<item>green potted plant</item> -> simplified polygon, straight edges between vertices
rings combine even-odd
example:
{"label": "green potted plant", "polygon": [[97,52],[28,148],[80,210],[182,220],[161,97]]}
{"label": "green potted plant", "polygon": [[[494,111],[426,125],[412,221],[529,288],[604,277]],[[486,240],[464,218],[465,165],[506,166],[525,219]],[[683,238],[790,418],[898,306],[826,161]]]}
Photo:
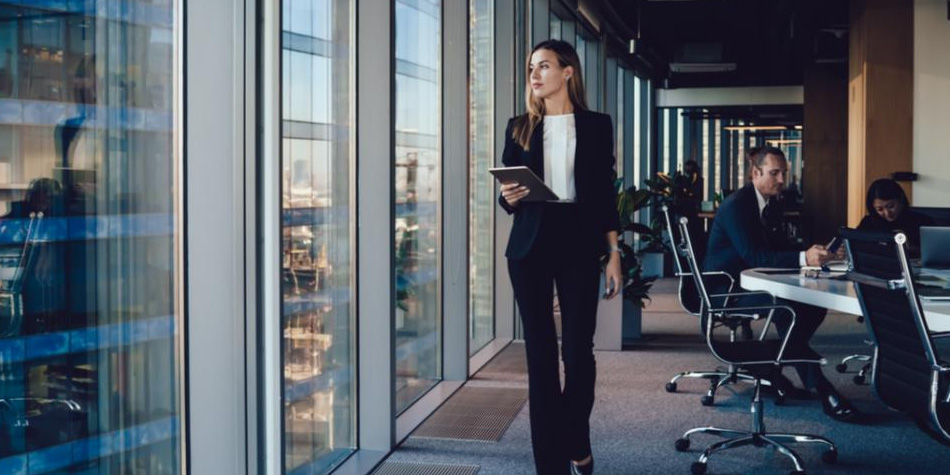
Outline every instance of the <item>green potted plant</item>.
{"label": "green potted plant", "polygon": [[595,337],[595,349],[621,350],[624,340],[635,340],[641,337],[642,310],[649,299],[649,290],[657,276],[644,276],[642,272],[641,252],[634,249],[629,241],[636,234],[641,235],[641,240],[655,240],[653,228],[635,221],[635,213],[649,204],[652,196],[650,190],[638,190],[634,187],[623,189],[623,180],[615,180],[617,191],[617,207],[620,220],[621,232],[618,241],[623,279],[621,298],[610,300],[602,300],[598,308],[598,322]]}
{"label": "green potted plant", "polygon": [[663,219],[661,209],[665,204],[674,216],[686,216],[693,219],[700,208],[701,198],[695,191],[698,175],[688,175],[676,170],[672,175],[660,172],[656,173],[656,178],[645,180],[645,184],[648,188],[652,197],[651,204],[653,210],[651,224],[652,233],[646,235],[645,240],[642,236],[640,240],[646,243],[643,251],[643,266],[645,275],[663,275],[666,262],[672,263],[672,259],[664,259],[664,255],[673,252],[664,238],[665,223]]}
{"label": "green potted plant", "polygon": [[[661,228],[645,225],[636,221],[636,213],[650,204],[653,193],[649,190],[638,190],[635,185],[623,190],[623,181],[618,179],[615,183],[618,192],[617,205],[621,229],[619,240],[622,270],[625,279],[623,295],[624,299],[636,304],[642,309],[645,305],[645,301],[649,300],[648,293],[650,287],[657,276],[643,276],[643,255],[647,252],[662,252],[662,239]],[[632,239],[633,235],[639,235],[641,243],[645,245],[639,251],[635,250],[627,240]]]}

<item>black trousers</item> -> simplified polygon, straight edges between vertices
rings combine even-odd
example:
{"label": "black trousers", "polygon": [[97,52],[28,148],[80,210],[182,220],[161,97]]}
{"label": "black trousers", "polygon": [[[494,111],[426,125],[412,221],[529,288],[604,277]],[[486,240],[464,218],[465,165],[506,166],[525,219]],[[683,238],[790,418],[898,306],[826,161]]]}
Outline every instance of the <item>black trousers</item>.
{"label": "black trousers", "polygon": [[[509,272],[523,324],[528,370],[530,421],[533,453],[537,472],[542,475],[569,473],[569,461],[582,459],[591,454],[589,418],[593,407],[596,372],[593,351],[593,341],[599,292],[600,265],[596,250],[590,249],[590,240],[585,241],[577,237],[570,226],[577,223],[575,204],[546,204],[544,220],[532,249],[524,259],[508,261]],[[553,313],[553,290],[556,285],[562,324],[561,357],[564,363],[564,384],[562,389],[558,359],[558,344]]]}

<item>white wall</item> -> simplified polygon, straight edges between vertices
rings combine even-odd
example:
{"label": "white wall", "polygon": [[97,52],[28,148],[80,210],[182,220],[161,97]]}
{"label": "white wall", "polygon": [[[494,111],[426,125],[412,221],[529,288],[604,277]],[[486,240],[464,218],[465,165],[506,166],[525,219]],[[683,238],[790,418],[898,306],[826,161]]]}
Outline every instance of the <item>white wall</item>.
{"label": "white wall", "polygon": [[947,206],[950,201],[950,111],[950,54],[946,53],[950,41],[950,22],[947,18],[947,2],[943,0],[915,0],[914,10],[914,56],[913,169],[920,177],[913,187],[913,204],[919,206]]}
{"label": "white wall", "polygon": [[740,105],[770,105],[803,104],[804,96],[804,86],[778,86],[776,87],[732,87],[708,88],[657,89],[657,107],[727,106]]}

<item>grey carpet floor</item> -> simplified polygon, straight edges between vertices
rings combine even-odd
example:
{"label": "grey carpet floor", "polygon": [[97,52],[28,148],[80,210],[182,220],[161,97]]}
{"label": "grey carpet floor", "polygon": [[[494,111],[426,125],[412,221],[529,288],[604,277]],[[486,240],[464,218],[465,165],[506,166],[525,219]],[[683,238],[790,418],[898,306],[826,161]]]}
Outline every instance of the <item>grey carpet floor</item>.
{"label": "grey carpet floor", "polygon": [[[689,473],[690,464],[698,458],[702,448],[719,438],[697,435],[689,452],[676,452],[672,444],[684,431],[699,426],[713,425],[726,428],[746,429],[752,424],[749,412],[750,392],[745,385],[719,393],[715,407],[704,407],[698,402],[707,385],[699,380],[681,380],[678,393],[666,393],[663,386],[677,371],[710,369],[717,365],[700,337],[696,318],[681,312],[675,298],[675,280],[658,281],[643,321],[645,340],[621,352],[597,352],[597,396],[591,420],[597,474]],[[885,474],[910,473],[950,473],[950,448],[933,441],[902,415],[890,411],[878,402],[869,386],[856,386],[851,380],[853,374],[838,374],[832,366],[850,353],[866,352],[864,327],[853,316],[830,313],[813,340],[813,346],[829,360],[824,374],[869,417],[867,425],[840,424],[823,415],[818,401],[790,401],[778,408],[770,400],[765,403],[765,422],[768,430],[811,433],[829,437],[839,446],[839,459],[837,465],[823,465],[819,448],[802,447],[798,450],[809,473]],[[388,459],[400,462],[468,464],[480,466],[479,474],[533,474],[528,417],[529,406],[525,406],[498,443],[408,438]],[[715,455],[709,462],[709,473],[787,473],[794,467],[785,457],[770,449],[740,448]],[[525,380],[509,377],[494,384],[490,363],[483,376],[475,378],[467,384],[522,385]],[[504,351],[523,356],[523,348],[516,342]],[[799,382],[791,370],[786,370],[791,380]]]}

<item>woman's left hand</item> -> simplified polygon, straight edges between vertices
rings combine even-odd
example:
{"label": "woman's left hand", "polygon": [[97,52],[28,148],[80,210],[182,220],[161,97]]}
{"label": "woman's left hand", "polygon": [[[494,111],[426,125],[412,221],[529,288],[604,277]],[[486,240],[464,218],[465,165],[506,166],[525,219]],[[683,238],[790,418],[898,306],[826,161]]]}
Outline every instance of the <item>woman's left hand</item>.
{"label": "woman's left hand", "polygon": [[605,287],[604,297],[609,300],[617,296],[620,292],[623,286],[623,282],[619,252],[611,252],[608,262],[605,268]]}

